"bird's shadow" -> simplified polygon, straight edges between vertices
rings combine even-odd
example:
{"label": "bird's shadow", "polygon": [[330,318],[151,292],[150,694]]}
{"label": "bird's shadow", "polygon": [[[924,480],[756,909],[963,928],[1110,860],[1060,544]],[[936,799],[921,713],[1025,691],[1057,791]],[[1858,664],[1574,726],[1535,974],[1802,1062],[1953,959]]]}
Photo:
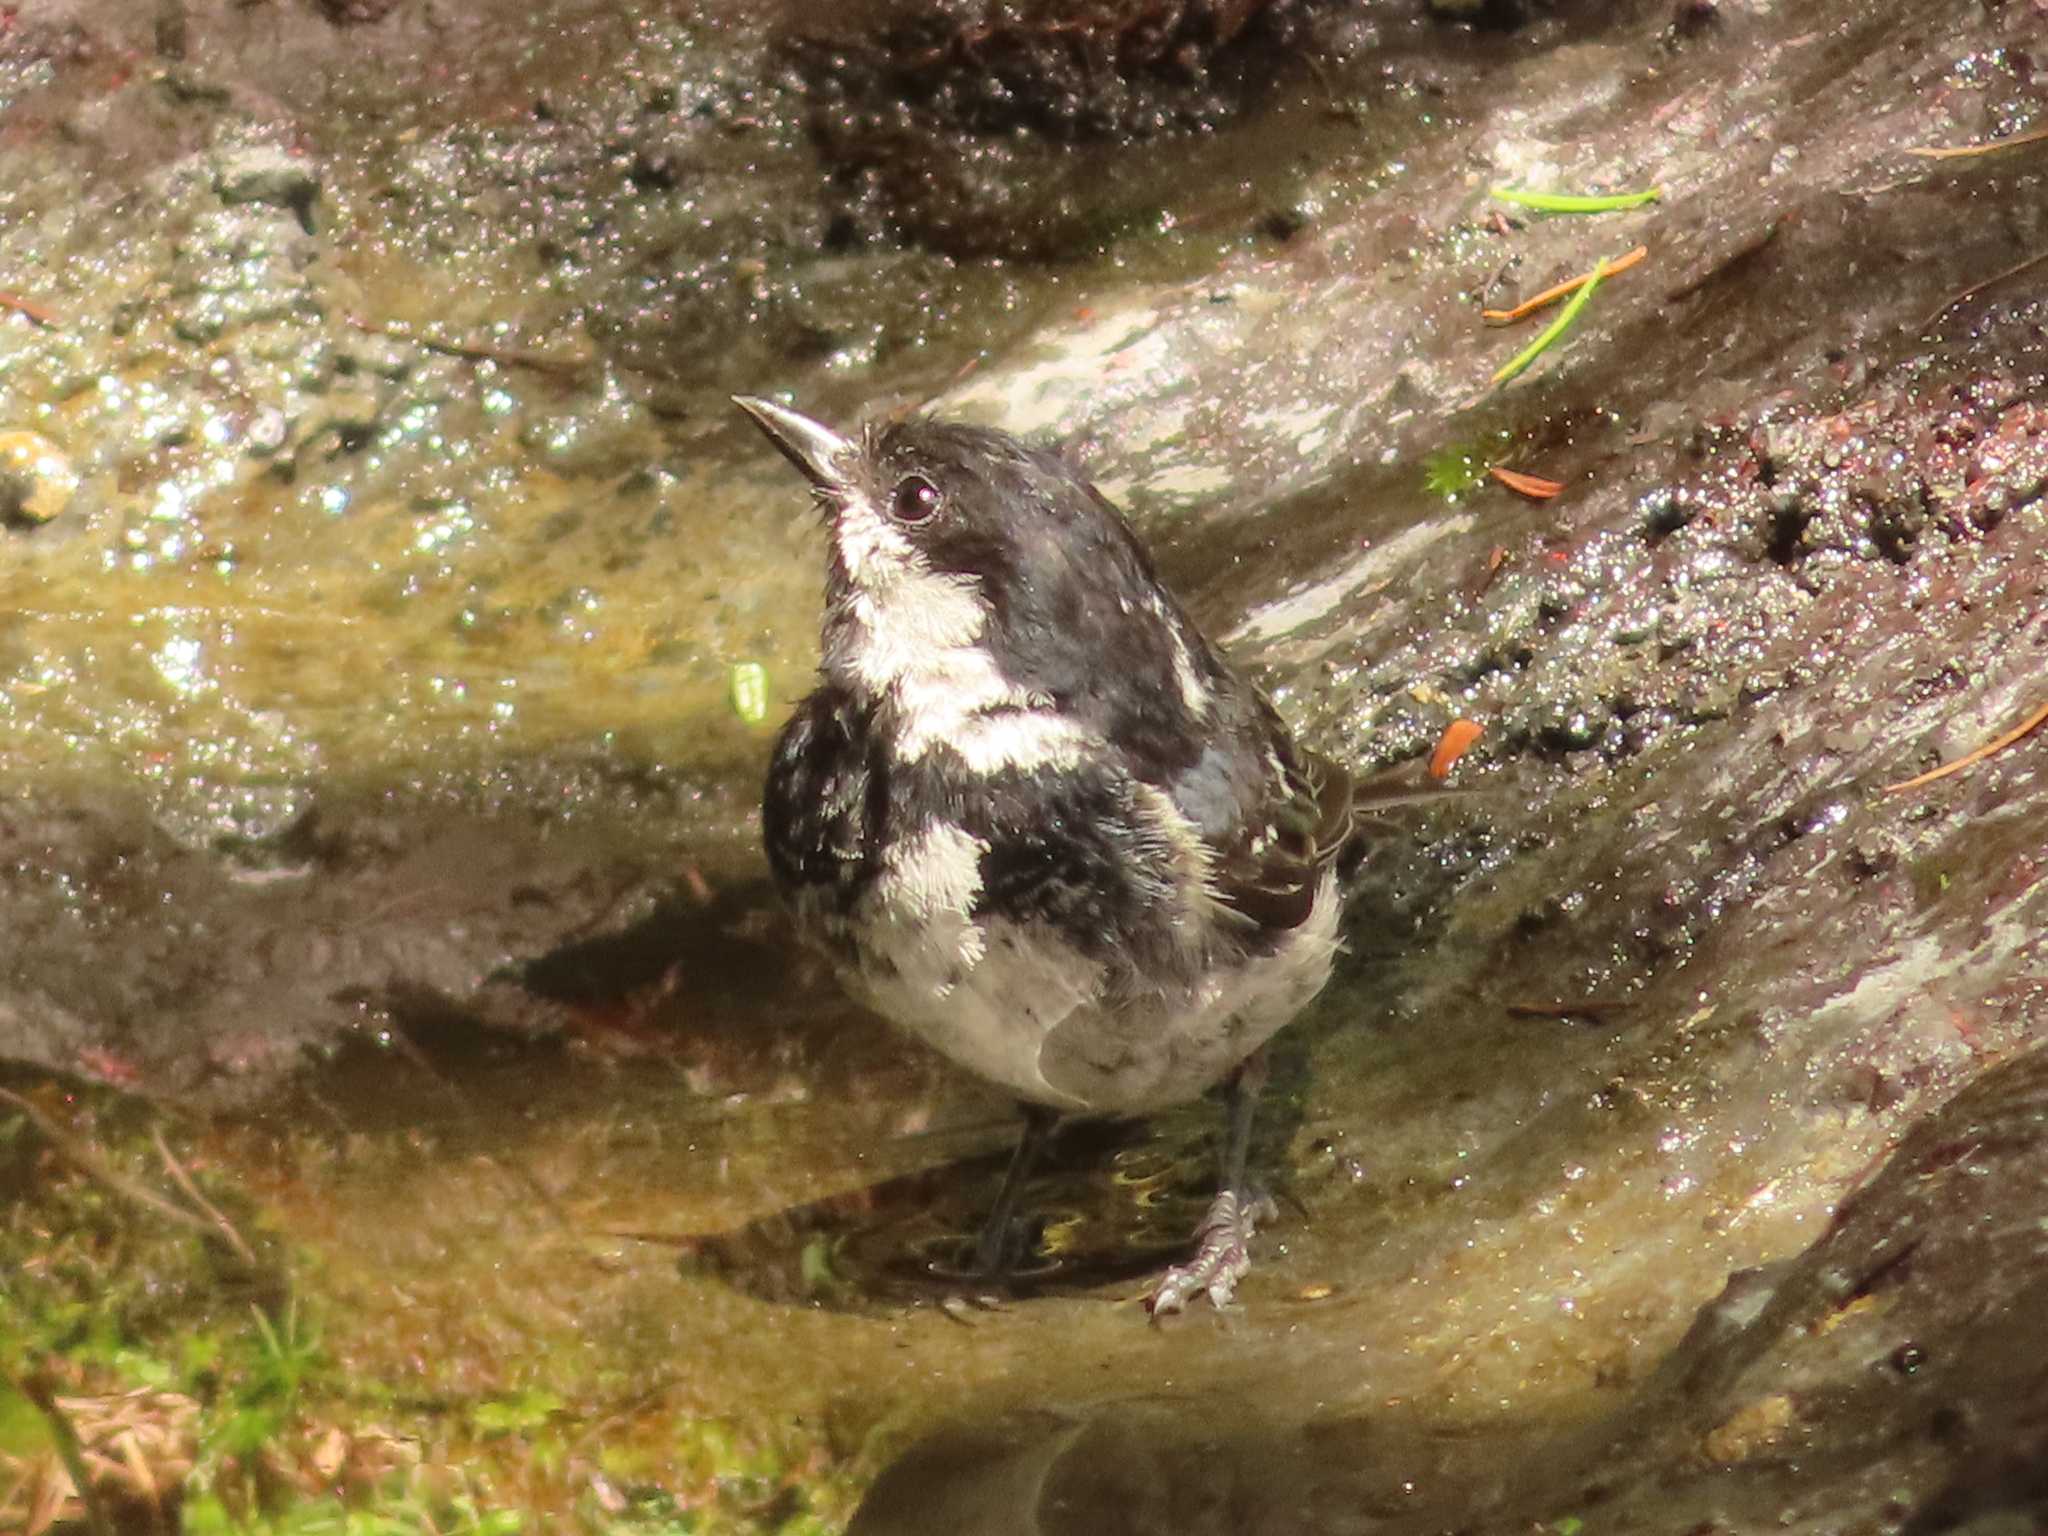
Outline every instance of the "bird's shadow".
{"label": "bird's shadow", "polygon": [[851,1311],[964,1297],[1130,1293],[1189,1251],[1191,1232],[1214,1190],[1215,1137],[1193,1120],[1181,1123],[1085,1122],[1065,1126],[1020,1201],[1025,1215],[1015,1243],[1022,1254],[1000,1280],[974,1273],[971,1258],[982,1220],[992,1205],[1010,1154],[1006,1150],[947,1163],[764,1215],[736,1228],[680,1239],[681,1265],[765,1300]]}

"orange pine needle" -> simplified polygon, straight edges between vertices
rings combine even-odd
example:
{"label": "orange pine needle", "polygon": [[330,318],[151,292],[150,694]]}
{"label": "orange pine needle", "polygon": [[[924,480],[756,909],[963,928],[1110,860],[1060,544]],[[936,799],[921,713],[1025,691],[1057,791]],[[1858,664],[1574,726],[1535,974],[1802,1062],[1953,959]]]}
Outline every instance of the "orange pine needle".
{"label": "orange pine needle", "polygon": [[2048,721],[2048,705],[2044,705],[2008,732],[1948,763],[1903,781],[1885,786],[1883,793],[1896,794],[1917,788],[1959,772],[2017,743]]}
{"label": "orange pine needle", "polygon": [[1536,500],[1547,500],[1560,494],[1566,487],[1563,483],[1497,466],[1490,466],[1488,473],[1501,484],[1518,493]]}
{"label": "orange pine needle", "polygon": [[60,325],[59,319],[54,312],[35,302],[8,292],[0,291],[0,307],[18,312],[44,327],[56,330]]}
{"label": "orange pine needle", "polygon": [[[1483,319],[1496,324],[1510,323],[1521,319],[1541,308],[1567,297],[1588,282],[1592,275],[1588,273],[1566,280],[1534,296],[1507,310],[1483,309],[1481,313]],[[1607,264],[1607,275],[1611,276],[1637,264],[1647,256],[1647,246],[1638,246]]]}
{"label": "orange pine needle", "polygon": [[1908,147],[1904,152],[1918,157],[1937,160],[1978,156],[2021,145],[2048,140],[2048,127],[1974,145],[1943,147]]}
{"label": "orange pine needle", "polygon": [[1466,718],[1460,717],[1452,721],[1445,729],[1430,759],[1427,772],[1433,779],[1442,780],[1446,778],[1455,764],[1482,734],[1481,724]]}

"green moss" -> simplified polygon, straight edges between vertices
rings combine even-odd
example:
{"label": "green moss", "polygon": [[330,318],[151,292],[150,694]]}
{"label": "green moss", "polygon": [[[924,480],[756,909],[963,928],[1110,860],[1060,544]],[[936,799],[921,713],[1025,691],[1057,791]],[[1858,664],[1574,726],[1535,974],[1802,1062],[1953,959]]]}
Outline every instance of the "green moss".
{"label": "green moss", "polygon": [[1454,444],[1438,451],[1425,459],[1423,485],[1427,493],[1455,501],[1480,484],[1485,479],[1486,465],[1479,448],[1466,444]]}
{"label": "green moss", "polygon": [[[72,1435],[89,1444],[116,1415],[146,1422],[145,1456],[164,1465],[183,1530],[196,1536],[509,1536],[538,1529],[603,1536],[770,1531],[809,1536],[842,1527],[860,1491],[851,1473],[803,1425],[771,1420],[766,1427],[707,1418],[577,1356],[511,1330],[532,1352],[506,1364],[521,1380],[509,1389],[451,1379],[394,1383],[350,1366],[365,1334],[395,1321],[357,1316],[314,1257],[273,1240],[253,1242],[256,1265],[137,1199],[135,1191],[190,1209],[133,1105],[66,1092],[41,1098],[69,1152],[0,1104],[0,1150],[14,1198],[0,1210],[0,1486],[8,1469],[57,1454],[50,1412],[3,1382],[32,1383]],[[266,1226],[258,1207],[173,1137],[173,1156],[246,1240]],[[102,1487],[117,1508],[122,1490]]]}

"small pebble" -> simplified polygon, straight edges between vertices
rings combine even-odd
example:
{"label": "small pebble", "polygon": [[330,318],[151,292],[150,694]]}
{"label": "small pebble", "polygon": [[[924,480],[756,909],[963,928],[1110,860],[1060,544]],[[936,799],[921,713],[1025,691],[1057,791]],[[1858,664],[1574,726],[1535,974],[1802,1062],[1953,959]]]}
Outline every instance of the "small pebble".
{"label": "small pebble", "polygon": [[245,449],[251,457],[266,458],[275,454],[286,444],[290,431],[290,423],[282,411],[272,406],[266,406],[257,410],[249,422],[244,437]]}
{"label": "small pebble", "polygon": [[313,162],[271,145],[252,145],[222,153],[214,165],[216,189],[223,202],[231,206],[255,204],[274,206],[299,213],[302,219],[318,198],[322,187]]}
{"label": "small pebble", "polygon": [[43,525],[60,516],[70,506],[81,479],[59,447],[39,434],[28,430],[0,430],[0,521],[15,524]]}

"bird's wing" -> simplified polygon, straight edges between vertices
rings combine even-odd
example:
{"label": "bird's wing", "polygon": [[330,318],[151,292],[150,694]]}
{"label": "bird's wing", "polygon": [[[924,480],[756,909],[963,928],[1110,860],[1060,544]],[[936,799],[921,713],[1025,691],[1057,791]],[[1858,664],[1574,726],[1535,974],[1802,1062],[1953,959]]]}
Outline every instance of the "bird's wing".
{"label": "bird's wing", "polygon": [[1263,800],[1222,845],[1213,847],[1212,884],[1219,901],[1266,930],[1289,930],[1307,920],[1324,873],[1335,861],[1354,828],[1353,780],[1346,768],[1318,755],[1297,749],[1275,753],[1276,774],[1268,780]]}

